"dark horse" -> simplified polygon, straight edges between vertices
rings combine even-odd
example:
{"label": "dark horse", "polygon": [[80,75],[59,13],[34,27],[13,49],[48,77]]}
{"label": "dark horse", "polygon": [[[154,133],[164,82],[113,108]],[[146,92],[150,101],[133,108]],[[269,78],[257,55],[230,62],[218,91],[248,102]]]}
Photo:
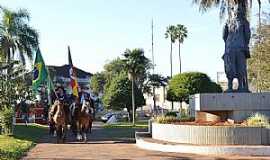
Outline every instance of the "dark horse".
{"label": "dark horse", "polygon": [[72,119],[73,123],[72,127],[73,133],[77,136],[77,140],[84,140],[86,143],[87,139],[87,133],[90,129],[90,133],[91,131],[93,118],[92,115],[93,111],[93,107],[90,100],[84,100],[82,105],[77,105],[74,103],[71,107]]}

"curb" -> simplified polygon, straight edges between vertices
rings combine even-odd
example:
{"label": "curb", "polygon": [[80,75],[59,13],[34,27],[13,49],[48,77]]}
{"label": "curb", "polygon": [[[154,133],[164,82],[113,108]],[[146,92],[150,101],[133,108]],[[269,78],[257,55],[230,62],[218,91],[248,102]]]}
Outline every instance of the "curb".
{"label": "curb", "polygon": [[232,155],[253,156],[270,156],[270,146],[258,145],[224,145],[220,146],[216,145],[199,145],[179,144],[168,144],[156,143],[150,142],[145,140],[145,138],[151,136],[148,132],[136,132],[135,136],[136,140],[136,145],[140,148],[148,150],[166,152],[187,153],[195,154],[210,155]]}

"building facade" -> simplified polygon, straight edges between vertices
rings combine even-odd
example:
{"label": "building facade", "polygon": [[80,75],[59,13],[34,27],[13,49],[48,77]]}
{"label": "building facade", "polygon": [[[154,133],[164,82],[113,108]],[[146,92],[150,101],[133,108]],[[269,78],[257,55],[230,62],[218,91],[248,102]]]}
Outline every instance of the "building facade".
{"label": "building facade", "polygon": [[[63,65],[61,66],[48,66],[51,78],[55,86],[61,85],[62,86],[65,88],[68,94],[71,94],[70,79],[69,71],[70,67],[69,65]],[[76,67],[74,67],[77,76],[77,80],[79,85],[79,90],[82,90],[90,92],[90,82],[91,78],[93,75],[92,73],[88,72],[85,71]]]}

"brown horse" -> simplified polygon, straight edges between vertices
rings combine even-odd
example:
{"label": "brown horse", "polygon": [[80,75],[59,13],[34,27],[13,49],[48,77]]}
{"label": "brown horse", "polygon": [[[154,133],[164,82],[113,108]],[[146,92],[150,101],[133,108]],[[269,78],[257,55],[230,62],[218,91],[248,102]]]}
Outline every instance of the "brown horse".
{"label": "brown horse", "polygon": [[90,128],[90,132],[91,132],[92,124],[93,119],[91,114],[93,113],[90,101],[86,100],[84,100],[82,105],[80,109],[79,110],[77,119],[76,123],[77,133],[77,139],[80,140],[84,140],[85,143],[87,140],[87,133]]}
{"label": "brown horse", "polygon": [[61,142],[59,141],[61,140],[64,144],[65,138],[66,140],[67,123],[67,116],[64,109],[64,104],[62,103],[58,100],[56,100],[54,104],[52,106],[50,110],[50,115],[51,117],[49,122],[53,124],[57,134],[57,143]]}

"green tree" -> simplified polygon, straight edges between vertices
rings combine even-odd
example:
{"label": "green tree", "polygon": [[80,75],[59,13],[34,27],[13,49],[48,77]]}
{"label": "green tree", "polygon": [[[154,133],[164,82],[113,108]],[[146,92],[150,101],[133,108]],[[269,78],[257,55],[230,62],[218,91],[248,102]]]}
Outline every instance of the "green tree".
{"label": "green tree", "polygon": [[222,90],[220,86],[214,82],[212,82],[208,76],[206,74],[198,72],[186,72],[188,73],[184,73],[176,75],[169,81],[169,88],[167,94],[167,99],[170,101],[177,101],[182,102],[184,101],[188,103],[189,96],[198,93],[211,93],[222,92]]}
{"label": "green tree", "polygon": [[184,41],[185,38],[187,38],[187,33],[188,33],[187,29],[184,25],[178,24],[177,23],[176,30],[176,39],[178,40],[179,54],[179,61],[180,69],[179,67],[180,71],[179,69],[180,72],[178,73],[182,73],[182,66],[181,57],[180,50],[180,46]]}
{"label": "green tree", "polygon": [[127,49],[124,54],[124,60],[126,67],[126,68],[128,71],[128,76],[132,83],[132,101],[133,125],[135,125],[135,100],[135,86],[138,85],[139,89],[142,91],[143,86],[140,86],[141,83],[142,85],[141,80],[148,74],[146,74],[149,69],[151,68],[151,64],[149,59],[144,56],[144,51],[141,49],[135,49],[131,50]]}
{"label": "green tree", "polygon": [[270,91],[270,52],[269,54],[270,46],[270,28],[269,19],[267,23],[267,20],[266,23],[262,24],[262,26],[257,28],[254,38],[253,37],[254,40],[251,52],[251,57],[248,62],[249,75],[249,79],[252,85],[256,88],[257,92],[266,91]]}
{"label": "green tree", "polygon": [[[109,87],[105,89],[105,92],[103,98],[103,102],[104,106],[108,109],[121,110],[125,108],[127,109],[130,119],[132,116],[132,108],[132,104],[130,100],[132,97],[132,82],[128,79],[127,74],[128,73],[122,72],[113,78]],[[145,101],[142,93],[135,84],[134,86],[134,93],[136,97],[135,106],[134,104],[135,109],[138,107],[140,107],[145,104]]]}
{"label": "green tree", "polygon": [[[28,83],[31,76],[28,75],[23,65],[22,65],[17,61],[13,61],[13,60],[9,62],[11,63],[4,62],[0,63],[0,113],[4,113],[0,115],[1,120],[0,121],[3,123],[7,123],[5,124],[1,124],[2,126],[6,126],[10,128],[5,128],[5,129],[10,131],[12,135],[12,133],[12,122],[12,118],[9,118],[14,116],[15,107],[17,103],[17,101],[24,100],[33,100],[34,98],[34,94],[33,94],[30,83]],[[6,69],[10,70],[8,71],[10,72],[5,72]],[[9,132],[7,133],[10,134]]]}
{"label": "green tree", "polygon": [[99,95],[99,93],[103,93],[104,91],[104,87],[106,83],[106,78],[104,73],[102,71],[101,73],[97,73],[92,76],[90,84],[90,89],[91,87],[92,91],[95,95]]}
{"label": "green tree", "polygon": [[124,71],[124,72],[128,72],[127,71],[125,67],[126,67],[124,60],[118,57],[118,58],[115,59],[104,65],[104,73],[106,78],[106,82],[109,83],[113,78],[115,76],[119,74]]}
{"label": "green tree", "polygon": [[176,34],[176,27],[172,25],[171,25],[167,27],[165,34],[165,38],[168,39],[169,37],[170,41],[170,58],[171,74],[171,78],[173,74],[172,59],[173,43],[175,43],[176,37],[177,39]]}
{"label": "green tree", "polygon": [[29,22],[30,18],[29,13],[25,10],[21,9],[16,12],[14,12],[3,7],[0,7],[0,9],[2,12],[2,17],[0,25],[0,51],[1,57],[4,57],[8,63],[11,61],[15,54],[16,53],[18,53],[20,59],[23,64],[25,64],[25,58],[28,57],[31,61],[33,58],[33,53],[38,47],[38,34],[36,30],[29,26]]}

